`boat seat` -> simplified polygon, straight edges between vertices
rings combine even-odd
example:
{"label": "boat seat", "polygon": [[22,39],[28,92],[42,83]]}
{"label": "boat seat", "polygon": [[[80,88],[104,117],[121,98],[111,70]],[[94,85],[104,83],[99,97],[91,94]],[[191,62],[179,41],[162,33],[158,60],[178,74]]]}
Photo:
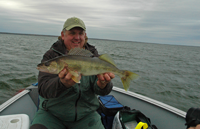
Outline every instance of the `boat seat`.
{"label": "boat seat", "polygon": [[13,115],[6,115],[0,116],[0,129],[28,129],[30,125],[30,120],[28,115],[24,114],[15,114]]}

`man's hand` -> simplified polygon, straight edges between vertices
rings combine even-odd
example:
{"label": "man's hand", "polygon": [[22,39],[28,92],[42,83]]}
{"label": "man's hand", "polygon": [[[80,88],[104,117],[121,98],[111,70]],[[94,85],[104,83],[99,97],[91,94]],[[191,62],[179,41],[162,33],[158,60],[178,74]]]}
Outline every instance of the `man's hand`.
{"label": "man's hand", "polygon": [[103,74],[99,74],[97,75],[98,79],[97,84],[101,89],[104,89],[106,86],[111,80],[112,79],[116,76],[112,73],[105,73]]}
{"label": "man's hand", "polygon": [[68,72],[67,67],[66,66],[58,75],[60,79],[60,80],[67,88],[71,88],[70,87],[76,84],[77,83],[72,80],[73,75],[72,74]]}

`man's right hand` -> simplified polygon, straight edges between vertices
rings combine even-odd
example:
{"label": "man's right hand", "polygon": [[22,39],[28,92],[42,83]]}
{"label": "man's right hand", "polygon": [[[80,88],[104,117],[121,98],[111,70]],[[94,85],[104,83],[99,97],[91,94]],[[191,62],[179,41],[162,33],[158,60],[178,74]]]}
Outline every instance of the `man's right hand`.
{"label": "man's right hand", "polygon": [[60,80],[64,86],[65,85],[68,89],[69,88],[77,83],[73,81],[72,78],[73,75],[72,74],[68,72],[67,67],[65,67],[58,75],[60,79]]}

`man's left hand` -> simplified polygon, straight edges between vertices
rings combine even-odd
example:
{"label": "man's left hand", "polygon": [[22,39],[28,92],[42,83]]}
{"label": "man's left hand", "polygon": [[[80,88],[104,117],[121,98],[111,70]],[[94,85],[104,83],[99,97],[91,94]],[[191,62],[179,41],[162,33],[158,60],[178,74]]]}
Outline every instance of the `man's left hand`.
{"label": "man's left hand", "polygon": [[111,80],[112,79],[116,76],[112,73],[105,73],[103,74],[99,74],[97,75],[98,79],[97,84],[101,89],[104,89],[106,86]]}

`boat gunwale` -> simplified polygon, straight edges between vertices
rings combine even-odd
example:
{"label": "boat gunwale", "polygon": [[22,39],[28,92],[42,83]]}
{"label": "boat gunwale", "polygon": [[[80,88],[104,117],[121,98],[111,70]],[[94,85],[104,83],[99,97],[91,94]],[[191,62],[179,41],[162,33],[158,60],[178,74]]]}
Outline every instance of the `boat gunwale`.
{"label": "boat gunwale", "polygon": [[30,92],[30,90],[24,90],[19,93],[15,95],[0,105],[0,112],[1,112],[5,109],[11,105],[19,99],[24,96]]}
{"label": "boat gunwale", "polygon": [[129,91],[125,91],[125,90],[114,86],[112,90],[118,92],[125,94],[130,96],[141,100],[154,105],[164,109],[182,117],[185,118],[186,114],[187,113],[181,110],[176,108],[169,105],[153,99],[142,95],[140,94],[134,93],[136,92]]}

